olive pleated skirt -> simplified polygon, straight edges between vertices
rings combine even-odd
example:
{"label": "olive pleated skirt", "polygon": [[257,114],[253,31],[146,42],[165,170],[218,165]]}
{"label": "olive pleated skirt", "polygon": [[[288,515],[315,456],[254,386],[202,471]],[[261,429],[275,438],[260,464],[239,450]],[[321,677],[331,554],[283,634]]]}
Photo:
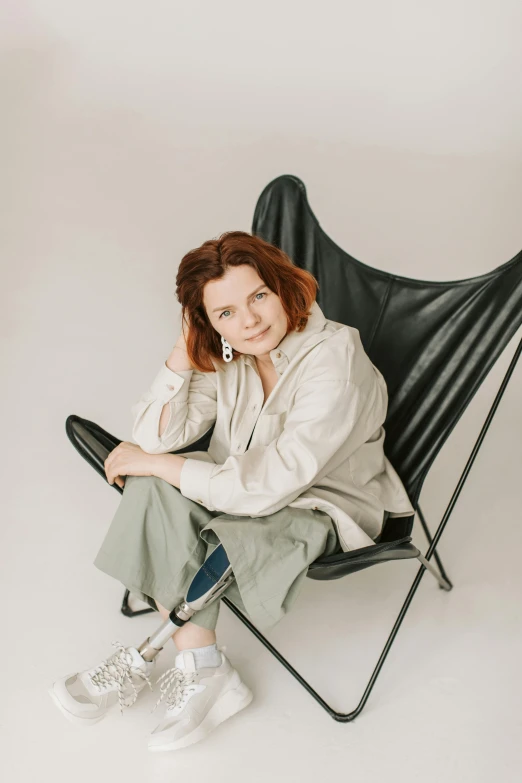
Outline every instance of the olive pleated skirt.
{"label": "olive pleated skirt", "polygon": [[[319,557],[341,551],[337,534],[330,516],[319,510],[286,507],[271,515],[259,517],[239,516],[214,512],[182,495],[179,489],[163,479],[152,476],[127,476],[119,505],[94,563],[97,568],[120,581],[133,594],[151,606],[157,601],[169,611],[185,599],[191,581],[198,569],[215,548],[222,543],[232,566],[235,579],[224,593],[261,631],[268,631],[287,613],[295,602],[309,565]],[[219,599],[192,616],[191,622],[207,629],[215,630],[220,606]]]}

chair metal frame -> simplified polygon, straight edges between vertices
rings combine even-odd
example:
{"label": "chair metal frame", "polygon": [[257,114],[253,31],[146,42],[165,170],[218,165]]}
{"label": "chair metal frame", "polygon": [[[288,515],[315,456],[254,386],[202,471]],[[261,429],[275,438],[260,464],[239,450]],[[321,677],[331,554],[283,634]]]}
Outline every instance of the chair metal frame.
{"label": "chair metal frame", "polygon": [[[417,589],[426,570],[430,571],[437,580],[440,588],[450,592],[453,586],[445,571],[436,549],[439,541],[467,478],[522,351],[522,338],[515,351],[510,364],[455,489],[434,536],[432,537],[419,504],[416,509],[425,534],[429,543],[429,548],[423,557],[419,551],[416,556],[422,565],[418,571],[359,703],[355,709],[348,713],[337,712],[327,703],[233,603],[224,594],[220,599],[262,643],[273,655],[313,697],[333,719],[339,722],[351,722],[362,712]],[[123,614],[130,617],[155,611],[151,608],[134,611],[128,605],[129,591],[126,589],[121,609]],[[438,572],[429,561],[433,555],[439,569]]]}

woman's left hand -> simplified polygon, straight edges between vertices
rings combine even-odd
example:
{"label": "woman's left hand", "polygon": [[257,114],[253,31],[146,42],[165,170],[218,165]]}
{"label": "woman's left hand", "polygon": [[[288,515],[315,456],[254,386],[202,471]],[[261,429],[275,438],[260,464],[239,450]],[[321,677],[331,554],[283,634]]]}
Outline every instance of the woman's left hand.
{"label": "woman's left hand", "polygon": [[111,486],[114,483],[123,488],[124,484],[124,477],[129,475],[136,476],[152,476],[154,456],[145,452],[137,445],[129,442],[121,442],[108,456],[104,462],[104,466],[108,482]]}

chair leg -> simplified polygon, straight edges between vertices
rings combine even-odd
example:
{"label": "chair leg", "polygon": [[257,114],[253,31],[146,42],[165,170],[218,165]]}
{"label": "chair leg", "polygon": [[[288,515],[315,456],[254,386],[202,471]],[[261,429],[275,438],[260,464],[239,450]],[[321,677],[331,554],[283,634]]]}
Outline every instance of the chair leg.
{"label": "chair leg", "polygon": [[130,593],[128,589],[126,589],[124,595],[121,607],[121,613],[128,617],[133,617],[156,611],[151,607],[145,609],[137,610],[132,610],[129,605],[129,597]]}
{"label": "chair leg", "polygon": [[367,701],[385,660],[415,593],[426,569],[424,563],[419,570],[395,623],[361,699],[356,708],[349,713],[336,712],[310,685],[248,619],[226,596],[222,596],[221,600],[262,643],[275,657],[313,697],[334,720],[345,723],[352,721],[361,713]]}
{"label": "chair leg", "polygon": [[439,574],[435,568],[420,554],[416,557],[423,565],[436,579],[439,584],[440,588],[449,591],[454,587],[448,580],[441,576]]}
{"label": "chair leg", "polygon": [[[434,568],[419,556],[420,562],[426,562],[426,567],[435,577],[439,583],[440,589],[450,590],[453,586],[447,575],[436,550],[433,553],[433,554],[439,569],[442,580],[442,582]],[[424,515],[419,504],[417,508],[418,515],[429,544],[431,546],[433,539],[429,530]]]}

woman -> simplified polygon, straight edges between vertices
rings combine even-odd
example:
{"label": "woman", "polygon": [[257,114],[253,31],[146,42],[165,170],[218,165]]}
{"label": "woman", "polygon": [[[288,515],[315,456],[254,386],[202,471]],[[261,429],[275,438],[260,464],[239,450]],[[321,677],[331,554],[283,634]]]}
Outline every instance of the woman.
{"label": "woman", "polygon": [[[185,596],[193,576],[214,548],[222,542],[236,578],[225,593],[263,632],[273,627],[294,604],[309,565],[319,557],[374,544],[386,515],[405,516],[414,513],[404,487],[383,451],[387,396],[385,381],[364,351],[357,329],[326,319],[316,301],[318,283],[309,272],[297,268],[283,251],[247,232],[228,232],[185,255],[178,270],[176,295],[182,306],[182,329],[178,341],[150,387],[133,408],[133,443],[123,442],[105,460],[107,479],[125,488],[120,503],[94,565],[122,582],[131,592],[158,609],[164,619]],[[200,740],[218,723],[246,706],[253,696],[217,645],[215,631],[220,603],[216,601],[193,616],[173,637],[178,652],[174,666],[160,678],[161,700],[168,693],[165,717],[148,738],[150,750],[176,749]],[[84,725],[100,719],[116,701],[129,707],[150,677],[154,664],[143,660],[136,648],[114,643],[119,650],[95,668],[63,678],[54,685],[52,694],[64,713]],[[181,452],[202,437],[215,424],[208,450]]]}

